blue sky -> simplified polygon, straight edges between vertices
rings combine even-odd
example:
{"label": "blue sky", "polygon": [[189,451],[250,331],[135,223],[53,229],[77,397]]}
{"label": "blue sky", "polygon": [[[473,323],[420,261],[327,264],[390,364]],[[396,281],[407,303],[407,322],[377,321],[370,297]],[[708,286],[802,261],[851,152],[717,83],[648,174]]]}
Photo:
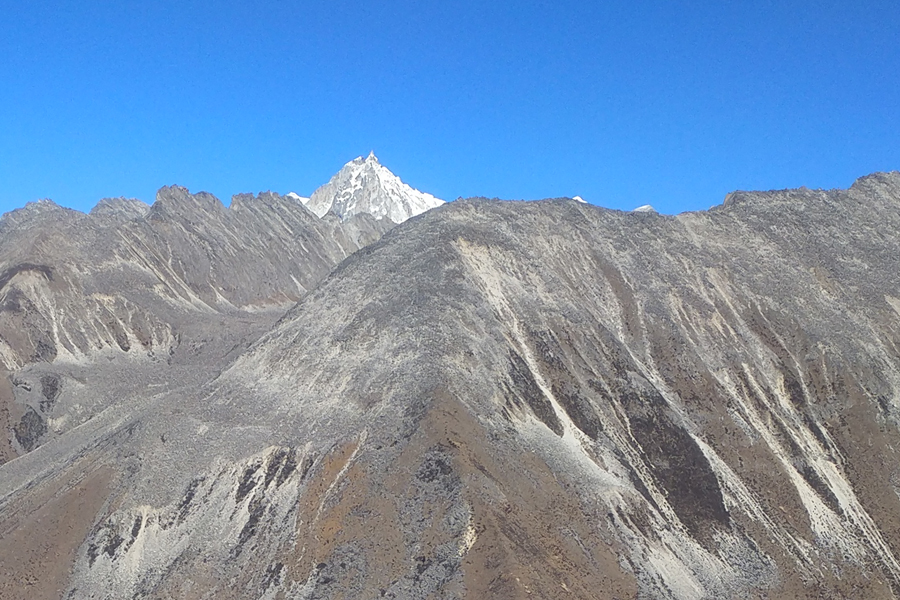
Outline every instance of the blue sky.
{"label": "blue sky", "polygon": [[84,211],[105,196],[132,196],[151,202],[159,186],[176,183],[228,200],[233,193],[266,190],[309,194],[349,160],[374,150],[383,163],[411,185],[446,199],[475,195],[516,199],[579,195],[598,205],[627,209],[649,202],[665,213],[707,208],[732,190],[795,187],[848,187],[858,175],[900,168],[900,6],[894,1],[612,2],[428,2],[134,1],[55,2],[4,0],[0,5],[0,205],[3,212],[44,196]]}

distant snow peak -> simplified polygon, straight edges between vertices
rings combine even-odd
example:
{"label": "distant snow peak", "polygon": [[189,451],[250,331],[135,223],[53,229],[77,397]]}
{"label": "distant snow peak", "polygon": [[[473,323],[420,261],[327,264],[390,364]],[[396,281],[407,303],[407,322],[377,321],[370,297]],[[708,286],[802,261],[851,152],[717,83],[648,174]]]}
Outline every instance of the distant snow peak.
{"label": "distant snow peak", "polygon": [[655,213],[657,212],[652,205],[646,204],[636,208],[631,212],[650,213]]}
{"label": "distant snow peak", "polygon": [[583,203],[587,203],[581,196],[577,195],[572,198],[572,199],[577,201],[578,202]]}
{"label": "distant snow peak", "polygon": [[431,195],[417,190],[404,183],[388,169],[380,164],[373,151],[365,159],[361,156],[349,162],[326,184],[317,189],[305,204],[313,212],[320,217],[330,213],[345,219],[359,213],[369,213],[377,219],[387,218],[398,224],[445,202]]}
{"label": "distant snow peak", "polygon": [[286,194],[286,197],[293,199],[293,200],[298,201],[304,205],[308,203],[310,199],[307,197],[303,197],[299,195],[294,192],[290,192]]}

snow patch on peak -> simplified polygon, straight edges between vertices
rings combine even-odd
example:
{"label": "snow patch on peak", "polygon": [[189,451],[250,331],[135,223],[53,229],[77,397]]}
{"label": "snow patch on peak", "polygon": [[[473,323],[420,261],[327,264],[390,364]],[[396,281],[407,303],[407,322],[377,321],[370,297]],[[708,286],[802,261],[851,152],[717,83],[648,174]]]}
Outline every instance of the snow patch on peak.
{"label": "snow patch on peak", "polygon": [[581,196],[577,195],[575,196],[573,196],[572,199],[578,202],[583,203],[587,203]]}
{"label": "snow patch on peak", "polygon": [[636,208],[631,212],[651,213],[655,213],[657,212],[652,205],[646,204]]}
{"label": "snow patch on peak", "polygon": [[299,202],[304,205],[308,203],[310,199],[307,197],[303,197],[294,192],[288,192],[285,196]]}
{"label": "snow patch on peak", "polygon": [[445,202],[431,195],[417,190],[404,183],[388,169],[380,164],[373,151],[366,158],[358,157],[348,163],[326,184],[317,189],[306,203],[307,208],[320,217],[330,213],[345,219],[362,212],[369,213],[377,219],[387,218],[398,224]]}

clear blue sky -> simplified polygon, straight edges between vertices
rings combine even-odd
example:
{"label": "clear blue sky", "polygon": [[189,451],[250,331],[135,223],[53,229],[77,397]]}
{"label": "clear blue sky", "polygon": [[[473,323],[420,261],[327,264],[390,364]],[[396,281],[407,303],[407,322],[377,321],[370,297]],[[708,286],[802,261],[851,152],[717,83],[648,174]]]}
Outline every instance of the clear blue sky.
{"label": "clear blue sky", "polygon": [[900,5],[895,0],[855,2],[825,0],[720,2],[566,1],[382,1],[77,1],[3,0],[0,9],[0,211],[45,197],[85,211],[104,196],[130,196],[152,202],[159,186],[175,183],[216,194],[226,202],[236,192],[268,190],[309,194],[349,160],[374,149],[382,162],[411,185],[446,199],[474,195],[520,199],[579,194],[593,203],[626,210],[649,202],[665,213],[706,208],[734,189],[849,186],[855,178],[873,171],[900,169]]}

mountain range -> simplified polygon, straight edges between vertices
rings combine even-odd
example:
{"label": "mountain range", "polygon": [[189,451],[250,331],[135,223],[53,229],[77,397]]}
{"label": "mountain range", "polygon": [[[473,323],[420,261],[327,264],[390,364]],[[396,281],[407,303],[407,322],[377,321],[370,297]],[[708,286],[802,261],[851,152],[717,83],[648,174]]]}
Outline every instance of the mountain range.
{"label": "mountain range", "polygon": [[662,216],[649,208],[623,213],[564,198],[529,202],[465,199],[447,203],[407,187],[372,156],[354,160],[308,198],[270,193],[235,196],[227,209],[213,195],[163,187],[152,207],[130,199],[104,199],[88,215],[40,201],[0,218],[0,498],[0,597],[5,598],[832,598],[900,596],[900,178],[897,172],[863,176],[848,189],[735,192],[709,211]]}

